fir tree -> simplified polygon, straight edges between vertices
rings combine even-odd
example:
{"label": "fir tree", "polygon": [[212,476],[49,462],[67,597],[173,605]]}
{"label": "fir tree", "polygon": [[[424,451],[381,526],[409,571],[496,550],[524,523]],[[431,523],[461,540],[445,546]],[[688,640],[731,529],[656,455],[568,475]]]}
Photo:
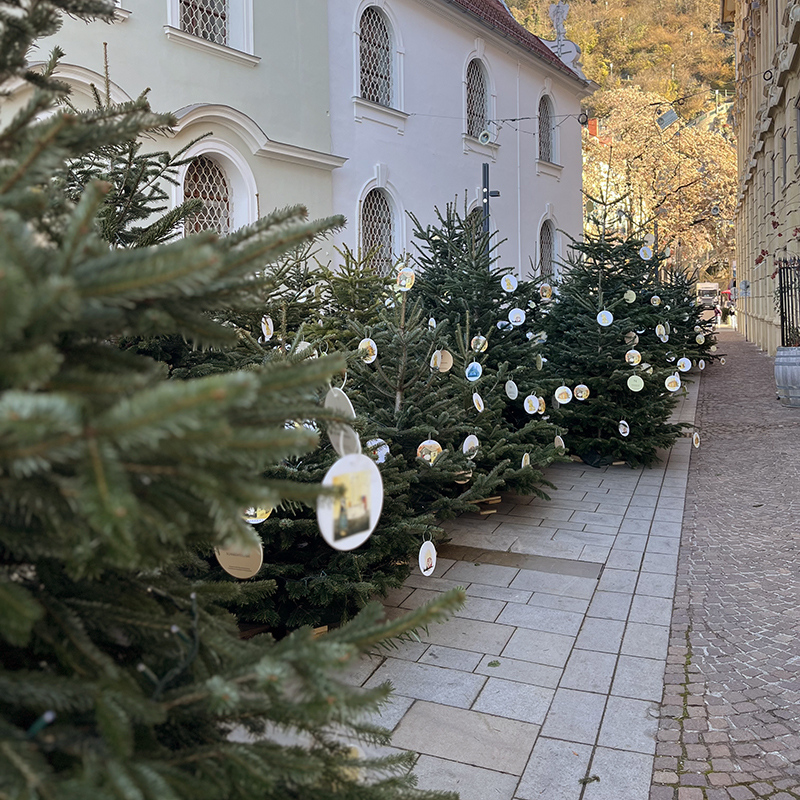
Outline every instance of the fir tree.
{"label": "fir tree", "polygon": [[389,690],[354,691],[336,674],[366,649],[436,617],[456,595],[403,621],[381,622],[379,606],[371,606],[353,623],[316,641],[305,628],[278,642],[266,636],[244,641],[223,605],[248,592],[248,583],[227,584],[187,579],[184,572],[198,563],[197,552],[221,543],[251,546],[258,542],[240,516],[243,506],[312,499],[316,488],[262,477],[269,465],[315,446],[311,431],[283,428],[287,410],[302,418],[315,416],[319,386],[344,365],[340,358],[295,358],[240,371],[187,380],[166,381],[164,364],[115,345],[117,336],[183,336],[199,346],[231,347],[237,332],[214,318],[215,309],[249,304],[254,285],[267,292],[271,279],[254,271],[342,220],[306,221],[300,208],[276,213],[219,242],[211,233],[133,249],[109,249],[96,224],[110,185],[92,181],[74,204],[62,193],[67,162],[173,123],[172,117],[152,114],[144,100],[81,115],[65,109],[47,116],[65,88],[52,79],[55,57],[39,75],[26,71],[25,56],[36,38],[57,31],[60,12],[111,19],[114,4],[89,0],[0,2],[0,83],[19,77],[35,86],[31,99],[0,132],[0,346],[0,673],[0,796],[11,798],[185,800],[252,798],[434,798],[411,787],[409,754],[368,761],[346,759],[349,735],[385,743],[387,734],[363,721]]}

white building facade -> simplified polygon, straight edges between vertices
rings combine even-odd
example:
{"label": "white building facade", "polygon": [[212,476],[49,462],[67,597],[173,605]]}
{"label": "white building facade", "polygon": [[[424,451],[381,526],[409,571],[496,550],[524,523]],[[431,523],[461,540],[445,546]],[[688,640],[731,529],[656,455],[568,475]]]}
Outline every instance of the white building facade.
{"label": "white building facade", "polygon": [[[489,189],[501,194],[490,199],[490,226],[504,242],[498,250],[500,266],[515,266],[518,276],[552,272],[566,252],[570,236],[580,239],[582,228],[580,101],[595,88],[580,72],[557,57],[547,45],[516,23],[502,0],[328,0],[332,150],[349,160],[333,173],[333,204],[349,220],[341,242],[361,252],[380,246],[385,269],[394,258],[413,250],[410,211],[424,224],[435,221],[434,209],[456,201],[458,210],[482,207],[482,164],[489,163]],[[561,42],[574,58],[575,46]]]}

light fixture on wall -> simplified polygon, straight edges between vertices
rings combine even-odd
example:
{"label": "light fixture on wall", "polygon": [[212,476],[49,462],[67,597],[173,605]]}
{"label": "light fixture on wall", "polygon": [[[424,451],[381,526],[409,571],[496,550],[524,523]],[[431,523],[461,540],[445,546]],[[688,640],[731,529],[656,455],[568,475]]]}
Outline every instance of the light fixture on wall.
{"label": "light fixture on wall", "polygon": [[479,134],[478,139],[479,143],[483,145],[488,145],[491,140],[491,135],[488,130],[484,130]]}

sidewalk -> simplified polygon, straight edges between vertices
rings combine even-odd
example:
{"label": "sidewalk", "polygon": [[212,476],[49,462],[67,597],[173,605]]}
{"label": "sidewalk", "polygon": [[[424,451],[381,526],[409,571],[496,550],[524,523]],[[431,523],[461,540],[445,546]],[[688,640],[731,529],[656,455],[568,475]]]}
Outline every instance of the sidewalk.
{"label": "sidewalk", "polygon": [[[389,656],[363,661],[354,681],[369,687],[389,680],[397,693],[379,721],[393,731],[393,746],[422,753],[416,768],[420,787],[458,791],[465,800],[647,800],[653,773],[660,702],[662,698],[691,441],[684,437],[656,468],[633,470],[622,466],[594,469],[575,463],[554,466],[546,476],[559,487],[550,500],[506,497],[489,518],[461,518],[448,524],[453,543],[442,548],[434,577],[426,578],[417,572],[387,599],[387,615],[399,615],[453,586],[466,586],[468,603],[452,620],[432,627],[420,643],[406,644]],[[693,420],[697,395],[697,382],[676,411],[679,420]]]}

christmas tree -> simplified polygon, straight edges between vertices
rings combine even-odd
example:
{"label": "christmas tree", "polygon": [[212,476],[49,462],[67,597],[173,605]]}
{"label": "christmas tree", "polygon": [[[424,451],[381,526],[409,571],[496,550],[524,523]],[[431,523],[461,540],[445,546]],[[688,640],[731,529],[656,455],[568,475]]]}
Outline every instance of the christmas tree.
{"label": "christmas tree", "polygon": [[393,636],[434,619],[459,593],[404,620],[384,622],[373,605],[351,624],[317,640],[304,628],[278,642],[264,635],[245,642],[223,605],[248,591],[246,582],[222,584],[186,578],[202,551],[214,545],[257,549],[258,540],[240,517],[243,506],[312,498],[314,488],[262,477],[269,465],[315,446],[317,436],[304,428],[284,429],[285,409],[302,418],[315,416],[319,386],[344,365],[340,358],[301,359],[189,380],[166,380],[164,364],[116,345],[117,336],[183,336],[200,346],[231,347],[238,341],[236,331],[213,318],[215,309],[248,301],[258,267],[341,221],[306,222],[301,208],[277,213],[219,242],[210,233],[163,244],[111,250],[99,232],[109,183],[90,182],[73,203],[64,193],[68,161],[170,125],[173,118],[152,113],[143,98],[123,108],[103,108],[86,115],[52,109],[65,90],[53,77],[55,55],[39,74],[27,71],[25,57],[36,38],[57,32],[61,13],[111,20],[114,4],[89,0],[54,0],[27,5],[0,1],[0,83],[23,79],[33,86],[31,99],[0,132],[0,339],[4,352],[0,371],[0,795],[11,798],[135,798],[143,800],[233,800],[237,798],[434,798],[411,787],[409,754],[369,760],[347,758],[352,736],[386,744],[386,733],[363,721],[389,690],[355,691],[337,674],[366,650]]}

